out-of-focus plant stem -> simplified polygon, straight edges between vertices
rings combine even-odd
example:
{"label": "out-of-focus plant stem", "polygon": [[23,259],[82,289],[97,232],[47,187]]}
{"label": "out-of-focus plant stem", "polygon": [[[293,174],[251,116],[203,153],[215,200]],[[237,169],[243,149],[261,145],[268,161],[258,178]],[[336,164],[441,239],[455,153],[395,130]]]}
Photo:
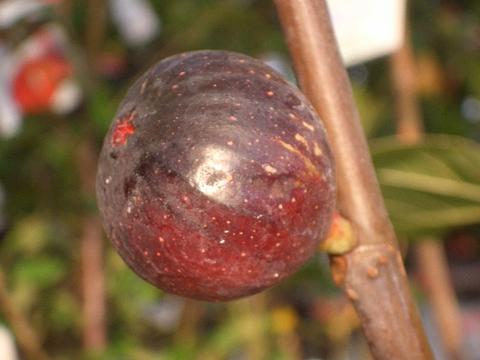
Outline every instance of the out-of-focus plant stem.
{"label": "out-of-focus plant stem", "polygon": [[204,306],[201,302],[193,300],[187,299],[185,302],[179,324],[174,336],[174,342],[182,346],[187,347],[193,346],[197,343],[198,337],[198,328],[202,315],[204,311]]}
{"label": "out-of-focus plant stem", "polygon": [[417,310],[410,293],[409,286],[394,232],[386,211],[367,146],[347,75],[339,55],[325,0],[275,0],[280,19],[301,87],[325,123],[336,160],[337,169],[338,207],[341,214],[351,222],[359,243],[353,250],[343,255],[332,256],[332,273],[337,283],[342,287],[354,306],[360,318],[362,327],[373,355],[377,359],[431,359],[432,355]]}
{"label": "out-of-focus plant stem", "polygon": [[[444,347],[450,359],[459,359],[461,350],[461,334],[460,313],[451,280],[449,276],[448,266],[443,245],[439,239],[431,238],[420,238],[415,244],[414,250],[417,262],[417,266],[422,282],[425,286],[425,291],[432,309],[434,318]],[[395,100],[397,136],[401,141],[409,144],[420,142],[423,136],[423,122],[417,99],[416,87],[415,62],[409,34],[407,31],[403,46],[392,55],[390,59],[391,74]]]}
{"label": "out-of-focus plant stem", "polygon": [[87,57],[91,71],[94,70],[98,54],[104,41],[107,21],[106,15],[107,9],[107,5],[105,0],[87,0],[87,19],[85,31],[86,31],[85,37],[86,45]]}
{"label": "out-of-focus plant stem", "polygon": [[[89,351],[100,351],[104,349],[106,345],[106,326],[105,319],[106,315],[105,304],[105,291],[103,262],[103,233],[101,224],[96,214],[87,213],[82,220],[82,230],[80,242],[81,256],[82,280],[83,310],[83,341],[85,349]],[[86,138],[80,145],[76,155],[77,167],[80,174],[83,192],[86,197],[94,197],[94,185],[96,170],[96,157],[93,144]]]}
{"label": "out-of-focus plant stem", "polygon": [[244,323],[248,325],[248,327],[244,329],[245,333],[244,341],[245,341],[246,358],[253,360],[262,360],[267,358],[268,348],[265,324],[261,319],[264,319],[267,311],[266,307],[267,295],[266,293],[260,293],[260,294],[237,301],[229,306],[231,307],[236,316],[250,320]]}
{"label": "out-of-focus plant stem", "polygon": [[461,349],[462,341],[461,320],[460,311],[448,270],[448,266],[444,249],[441,242],[437,239],[431,238],[421,238],[415,248],[415,252],[419,274],[424,285],[424,289],[427,295],[440,336],[448,358],[452,360],[461,359]]}
{"label": "out-of-focus plant stem", "polygon": [[10,324],[18,344],[21,350],[29,360],[47,360],[48,358],[41,346],[41,343],[38,335],[26,316],[16,304],[7,288],[6,279],[2,269],[0,269],[0,312]]}
{"label": "out-of-focus plant stem", "polygon": [[[103,233],[101,224],[96,214],[87,213],[84,217],[82,223],[81,246],[82,285],[83,305],[83,338],[84,348],[88,351],[102,351],[106,345],[106,321],[104,272],[103,249]],[[104,40],[106,21],[106,2],[102,0],[88,0],[86,4],[87,8],[87,15],[85,40],[86,44],[87,60],[89,67],[89,80],[93,82],[88,86],[95,86],[94,81],[95,65],[97,57]],[[82,191],[86,198],[94,198],[95,194],[96,158],[96,149],[90,132],[87,130],[85,137],[82,141],[77,153],[77,168],[80,175]]]}

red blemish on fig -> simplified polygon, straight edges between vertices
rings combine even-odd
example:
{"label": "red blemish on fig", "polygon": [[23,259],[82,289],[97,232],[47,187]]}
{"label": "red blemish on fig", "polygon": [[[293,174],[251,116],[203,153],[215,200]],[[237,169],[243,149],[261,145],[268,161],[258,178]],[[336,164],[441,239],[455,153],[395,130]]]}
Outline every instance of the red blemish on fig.
{"label": "red blemish on fig", "polygon": [[127,141],[128,137],[135,133],[135,127],[132,123],[134,116],[133,112],[130,114],[119,119],[118,123],[114,128],[111,142],[113,146],[125,145]]}

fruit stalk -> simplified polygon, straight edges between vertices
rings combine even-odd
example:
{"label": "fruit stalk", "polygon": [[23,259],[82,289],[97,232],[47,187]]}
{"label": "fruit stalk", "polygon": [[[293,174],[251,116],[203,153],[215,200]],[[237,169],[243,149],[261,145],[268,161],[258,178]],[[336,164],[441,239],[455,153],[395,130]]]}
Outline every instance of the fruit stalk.
{"label": "fruit stalk", "polygon": [[[450,359],[456,359],[461,358],[461,335],[460,312],[452,283],[449,274],[448,266],[443,245],[439,239],[424,236],[416,241],[414,249],[418,271],[423,284],[425,293],[432,308],[433,315],[444,347]],[[398,139],[403,142],[413,144],[421,141],[423,137],[423,121],[417,100],[416,87],[415,61],[409,34],[407,31],[403,46],[390,57],[390,65],[393,89],[395,97],[396,119],[396,131]]]}
{"label": "fruit stalk", "polygon": [[377,359],[431,359],[432,355],[417,310],[410,294],[408,281],[403,265],[396,238],[387,214],[375,174],[346,72],[342,64],[335,40],[325,0],[314,1],[274,0],[301,87],[325,123],[337,164],[338,207],[342,215],[352,223],[354,232],[358,237],[358,245],[351,251],[343,255],[331,256],[332,272],[335,281],[342,287],[354,306],[361,320],[362,328],[370,347],[373,356]]}

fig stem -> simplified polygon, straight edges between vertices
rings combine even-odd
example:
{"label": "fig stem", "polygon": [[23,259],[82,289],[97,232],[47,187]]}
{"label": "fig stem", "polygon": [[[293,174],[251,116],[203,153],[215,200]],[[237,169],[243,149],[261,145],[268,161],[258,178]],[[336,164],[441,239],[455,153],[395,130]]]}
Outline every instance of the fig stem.
{"label": "fig stem", "polygon": [[386,211],[374,170],[346,72],[339,54],[325,0],[274,0],[301,87],[325,123],[337,164],[338,207],[342,214],[351,221],[354,231],[358,238],[358,245],[351,251],[343,255],[333,257],[332,275],[337,279],[354,306],[360,318],[363,331],[367,339],[373,356],[377,359],[433,359],[415,304],[409,290],[409,285],[394,232]]}
{"label": "fig stem", "polygon": [[[422,237],[415,242],[414,249],[417,267],[425,293],[432,308],[433,316],[437,326],[444,348],[450,359],[460,359],[462,337],[460,319],[460,311],[453,286],[450,277],[444,248],[440,239],[429,237]],[[415,57],[413,51],[409,32],[407,27],[403,46],[390,56],[390,64],[392,87],[395,98],[396,120],[396,133],[399,140],[405,143],[415,144],[423,140],[423,121],[417,98]]]}

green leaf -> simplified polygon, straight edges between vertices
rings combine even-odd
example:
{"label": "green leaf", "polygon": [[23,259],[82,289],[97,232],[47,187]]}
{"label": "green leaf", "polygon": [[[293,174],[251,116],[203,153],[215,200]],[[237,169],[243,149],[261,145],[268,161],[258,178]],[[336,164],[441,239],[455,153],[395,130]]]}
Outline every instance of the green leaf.
{"label": "green leaf", "polygon": [[392,137],[375,140],[371,143],[371,153],[388,210],[393,223],[397,231],[404,235],[413,235],[439,233],[455,227],[480,223],[480,145],[463,137],[443,135],[427,135],[422,143],[411,145],[404,144]]}
{"label": "green leaf", "polygon": [[65,275],[65,267],[62,261],[52,257],[43,256],[34,258],[24,259],[13,268],[13,276],[17,283],[28,283],[31,287],[42,288],[52,286],[62,279]]}
{"label": "green leaf", "polygon": [[116,108],[118,100],[112,101],[113,96],[113,92],[108,86],[100,84],[96,86],[93,93],[89,98],[87,103],[88,105],[88,112],[91,120],[92,120],[100,134],[106,133],[110,125],[114,118],[116,112]]}
{"label": "green leaf", "polygon": [[56,296],[52,298],[52,302],[48,309],[48,318],[51,326],[62,331],[71,331],[74,324],[80,312],[80,307],[73,294],[70,292],[63,290],[56,290]]}
{"label": "green leaf", "polygon": [[352,91],[353,90],[355,99],[362,122],[362,126],[364,131],[368,137],[372,137],[385,122],[383,115],[388,110],[388,106],[385,100],[368,91],[368,90],[365,86],[353,85]]}
{"label": "green leaf", "polygon": [[8,251],[12,254],[32,255],[40,253],[47,246],[49,225],[46,219],[40,216],[31,215],[17,221],[7,235],[5,240],[8,245]]}

